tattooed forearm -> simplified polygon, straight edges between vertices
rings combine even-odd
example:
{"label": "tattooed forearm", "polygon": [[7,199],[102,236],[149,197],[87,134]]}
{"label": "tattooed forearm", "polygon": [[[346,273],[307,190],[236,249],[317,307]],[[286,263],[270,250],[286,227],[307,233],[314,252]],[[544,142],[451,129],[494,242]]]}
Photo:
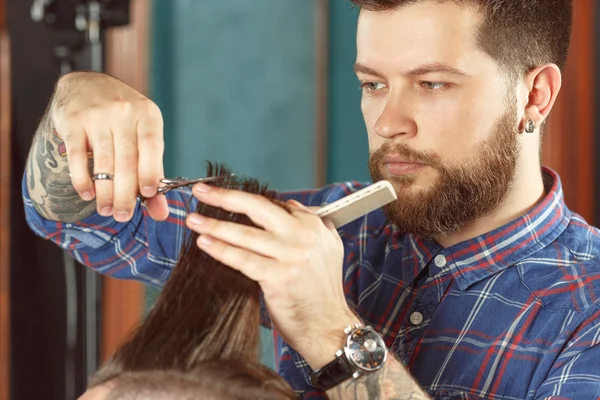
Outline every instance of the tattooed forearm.
{"label": "tattooed forearm", "polygon": [[[36,210],[46,219],[65,222],[74,222],[82,220],[94,213],[96,208],[95,201],[89,202],[82,200],[72,185],[69,173],[69,169],[63,142],[53,131],[50,117],[46,115],[40,124],[33,141],[26,167],[27,188],[32,202]],[[90,159],[90,171],[92,168],[92,164]]]}
{"label": "tattooed forearm", "polygon": [[327,392],[328,397],[332,400],[350,399],[355,400],[424,400],[430,398],[419,386],[402,364],[395,359],[390,357],[386,362],[386,365],[378,372],[361,377],[357,379],[352,379],[345,382]]}

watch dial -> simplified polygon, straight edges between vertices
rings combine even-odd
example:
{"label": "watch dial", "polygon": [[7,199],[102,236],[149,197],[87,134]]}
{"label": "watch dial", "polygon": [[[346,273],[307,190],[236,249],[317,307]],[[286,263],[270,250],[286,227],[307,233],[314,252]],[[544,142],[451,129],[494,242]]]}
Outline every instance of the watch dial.
{"label": "watch dial", "polygon": [[348,337],[345,352],[348,359],[359,368],[365,371],[374,371],[379,369],[385,361],[387,354],[387,349],[380,335],[370,328],[357,328]]}

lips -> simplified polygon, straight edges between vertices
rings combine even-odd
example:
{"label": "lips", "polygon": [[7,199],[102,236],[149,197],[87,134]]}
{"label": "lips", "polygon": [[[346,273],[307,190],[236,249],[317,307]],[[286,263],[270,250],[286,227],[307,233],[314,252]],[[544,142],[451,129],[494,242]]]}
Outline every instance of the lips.
{"label": "lips", "polygon": [[383,164],[403,164],[420,165],[424,165],[424,164],[417,161],[412,160],[408,158],[399,156],[399,155],[390,154],[390,155],[385,156],[383,160]]}
{"label": "lips", "polygon": [[398,155],[391,154],[384,157],[383,162],[383,166],[386,171],[390,174],[394,176],[401,176],[406,175],[413,174],[425,166],[425,164],[415,161],[405,157],[402,157]]}

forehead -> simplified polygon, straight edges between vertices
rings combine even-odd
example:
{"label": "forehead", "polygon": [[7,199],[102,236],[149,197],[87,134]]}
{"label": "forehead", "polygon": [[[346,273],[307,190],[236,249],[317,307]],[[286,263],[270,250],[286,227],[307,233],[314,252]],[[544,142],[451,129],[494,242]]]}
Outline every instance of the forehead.
{"label": "forehead", "polygon": [[397,8],[397,9],[379,12],[362,10],[359,18],[357,34],[357,62],[384,68],[389,65],[397,69],[399,66],[410,68],[418,64],[434,62],[442,62],[467,71],[478,58],[486,58],[486,54],[478,47],[476,33],[483,16],[472,6],[460,5],[454,2],[427,1]]}

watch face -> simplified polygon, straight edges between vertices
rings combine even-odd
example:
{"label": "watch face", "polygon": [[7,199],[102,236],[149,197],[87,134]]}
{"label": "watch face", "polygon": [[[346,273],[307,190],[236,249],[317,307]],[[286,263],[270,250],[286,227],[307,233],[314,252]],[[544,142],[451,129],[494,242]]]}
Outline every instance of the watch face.
{"label": "watch face", "polygon": [[374,371],[380,369],[385,361],[387,356],[387,349],[383,340],[379,334],[369,327],[358,328],[351,332],[347,339],[345,350],[346,357],[361,370],[368,371]]}

